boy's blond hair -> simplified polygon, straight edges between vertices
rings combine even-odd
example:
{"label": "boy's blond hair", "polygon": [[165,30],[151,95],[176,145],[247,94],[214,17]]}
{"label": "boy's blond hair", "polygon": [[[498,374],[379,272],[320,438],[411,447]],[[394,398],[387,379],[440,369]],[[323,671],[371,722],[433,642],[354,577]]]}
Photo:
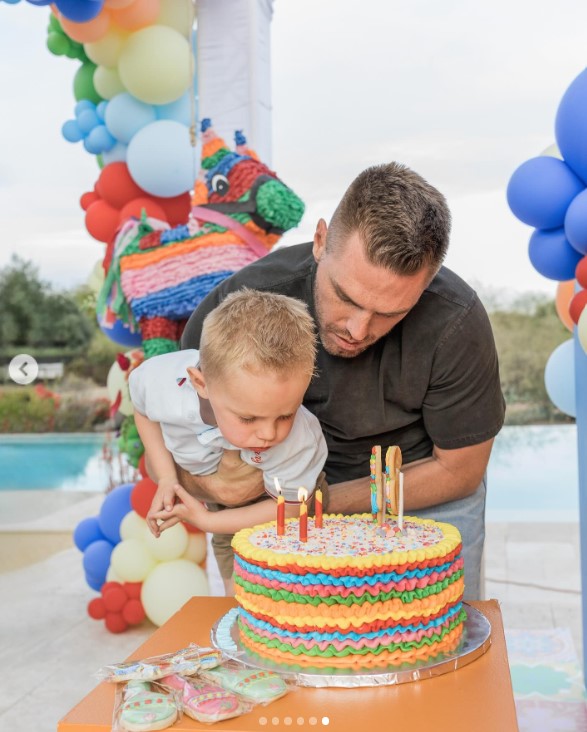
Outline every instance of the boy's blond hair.
{"label": "boy's blond hair", "polygon": [[207,379],[216,378],[241,367],[254,373],[269,371],[280,374],[307,373],[309,380],[313,373],[316,354],[316,338],[314,322],[303,302],[284,295],[245,288],[230,294],[204,319],[200,344],[200,368]]}

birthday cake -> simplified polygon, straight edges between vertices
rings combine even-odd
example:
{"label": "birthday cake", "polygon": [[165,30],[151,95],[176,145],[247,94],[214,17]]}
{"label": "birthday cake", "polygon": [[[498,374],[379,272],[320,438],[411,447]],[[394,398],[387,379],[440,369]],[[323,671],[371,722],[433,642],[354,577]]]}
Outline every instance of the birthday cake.
{"label": "birthday cake", "polygon": [[460,533],[452,525],[405,516],[402,532],[393,518],[380,527],[369,513],[351,516],[324,515],[322,528],[316,528],[313,518],[308,520],[307,541],[300,541],[298,519],[287,519],[284,536],[277,536],[275,521],[238,532],[234,538],[236,599],[239,605],[238,626],[241,643],[252,652],[282,664],[318,668],[375,669],[428,660],[457,648],[461,640],[466,614],[462,605],[464,585]]}

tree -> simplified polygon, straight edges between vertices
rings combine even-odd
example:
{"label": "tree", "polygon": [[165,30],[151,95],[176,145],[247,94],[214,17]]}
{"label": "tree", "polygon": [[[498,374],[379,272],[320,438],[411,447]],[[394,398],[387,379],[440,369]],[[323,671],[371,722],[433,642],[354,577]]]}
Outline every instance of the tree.
{"label": "tree", "polygon": [[78,350],[89,344],[94,330],[91,320],[82,312],[72,297],[65,293],[53,292],[50,285],[39,278],[38,270],[32,263],[13,256],[8,266],[0,271],[0,348],[4,350],[35,348],[53,348]]}

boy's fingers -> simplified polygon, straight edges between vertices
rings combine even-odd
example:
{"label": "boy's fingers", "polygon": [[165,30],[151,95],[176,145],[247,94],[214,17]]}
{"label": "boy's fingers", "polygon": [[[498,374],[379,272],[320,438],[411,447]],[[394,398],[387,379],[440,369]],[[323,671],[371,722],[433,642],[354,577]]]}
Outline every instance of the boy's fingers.
{"label": "boy's fingers", "polygon": [[162,521],[159,525],[160,532],[162,532],[169,528],[170,528],[180,522],[179,518],[174,516]]}

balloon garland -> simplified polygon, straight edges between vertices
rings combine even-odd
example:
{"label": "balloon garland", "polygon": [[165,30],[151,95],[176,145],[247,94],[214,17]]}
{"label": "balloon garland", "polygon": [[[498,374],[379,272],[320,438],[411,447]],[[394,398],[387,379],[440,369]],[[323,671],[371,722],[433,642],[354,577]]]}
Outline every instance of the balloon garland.
{"label": "balloon garland", "polygon": [[[556,145],[550,147],[540,155],[521,164],[511,176],[507,189],[507,200],[511,210],[518,219],[535,228],[529,240],[529,257],[533,266],[541,275],[559,282],[556,297],[556,309],[561,321],[571,332],[576,325],[579,343],[587,352],[587,229],[587,70],[583,70],[574,80],[563,95],[556,114],[555,127]],[[557,347],[550,356],[545,369],[545,386],[550,399],[559,410],[571,416],[576,417],[574,384],[575,374],[573,339],[569,339]]]}

